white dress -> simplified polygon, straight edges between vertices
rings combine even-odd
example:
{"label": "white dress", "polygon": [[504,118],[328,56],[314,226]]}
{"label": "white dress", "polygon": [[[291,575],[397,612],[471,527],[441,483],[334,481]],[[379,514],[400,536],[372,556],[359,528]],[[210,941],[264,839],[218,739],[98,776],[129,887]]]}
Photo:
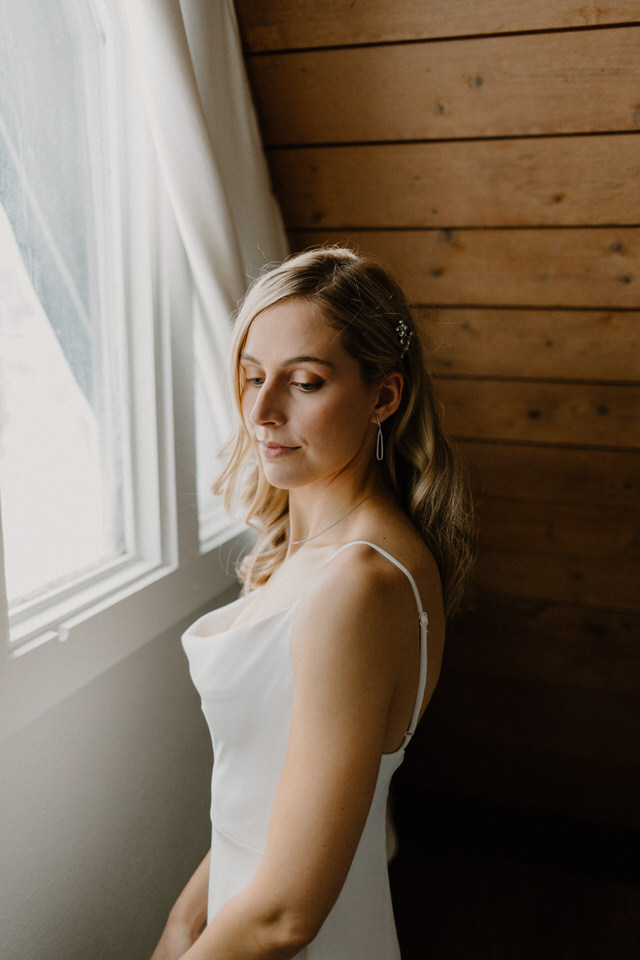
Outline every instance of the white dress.
{"label": "white dress", "polygon": [[[200,618],[183,635],[183,645],[188,658],[191,675],[202,700],[202,708],[212,736],[214,756],[211,796],[212,845],[208,908],[209,922],[228,900],[248,884],[258,867],[265,844],[269,819],[286,752],[293,697],[293,676],[289,644],[298,604],[258,620],[242,622],[225,629],[224,624],[235,620],[246,597]],[[316,938],[297,955],[297,960],[400,960],[389,885],[386,850],[386,808],[390,779],[403,760],[405,748],[415,730],[425,689],[427,661],[427,618],[413,577],[405,567],[383,549],[367,541],[353,541],[341,547],[334,555],[356,543],[366,543],[403,571],[411,583],[417,605],[416,632],[420,639],[420,666],[417,692],[411,723],[400,749],[381,756],[378,777],[369,814],[344,886]]]}

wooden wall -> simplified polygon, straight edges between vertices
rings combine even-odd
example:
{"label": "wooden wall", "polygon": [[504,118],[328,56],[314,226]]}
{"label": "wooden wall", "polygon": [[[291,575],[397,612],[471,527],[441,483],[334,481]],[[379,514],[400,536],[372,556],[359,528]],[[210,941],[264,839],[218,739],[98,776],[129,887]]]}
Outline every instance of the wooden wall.
{"label": "wooden wall", "polygon": [[403,775],[405,784],[639,827],[640,566],[640,0],[516,0],[402,0],[325,0],[236,0],[249,73],[275,186],[295,250],[320,241],[347,242],[382,256],[396,270],[433,342],[431,362],[450,428],[472,466],[480,524],[480,549],[471,609],[452,625],[443,679]]}

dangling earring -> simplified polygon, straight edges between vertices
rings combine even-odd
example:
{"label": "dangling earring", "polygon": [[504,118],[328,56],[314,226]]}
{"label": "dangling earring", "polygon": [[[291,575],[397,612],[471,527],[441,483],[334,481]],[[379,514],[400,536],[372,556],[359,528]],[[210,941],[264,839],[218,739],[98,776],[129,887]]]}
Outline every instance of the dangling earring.
{"label": "dangling earring", "polygon": [[378,415],[376,414],[377,429],[376,448],[376,458],[378,462],[383,461],[384,457],[384,439],[381,425],[380,420]]}

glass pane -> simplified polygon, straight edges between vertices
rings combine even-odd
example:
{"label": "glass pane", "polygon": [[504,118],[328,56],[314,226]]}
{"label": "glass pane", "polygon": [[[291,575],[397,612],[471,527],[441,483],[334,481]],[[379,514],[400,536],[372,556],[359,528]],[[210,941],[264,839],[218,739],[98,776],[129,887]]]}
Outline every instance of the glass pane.
{"label": "glass pane", "polygon": [[117,556],[124,548],[119,467],[121,460],[113,408],[118,399],[112,378],[113,344],[118,329],[101,294],[101,271],[110,260],[103,216],[107,166],[104,67],[104,37],[92,15],[91,4],[64,0],[22,0],[19,4],[0,0],[0,36],[11,40],[4,44],[0,90],[0,475],[7,584],[10,603],[17,603],[69,580]]}

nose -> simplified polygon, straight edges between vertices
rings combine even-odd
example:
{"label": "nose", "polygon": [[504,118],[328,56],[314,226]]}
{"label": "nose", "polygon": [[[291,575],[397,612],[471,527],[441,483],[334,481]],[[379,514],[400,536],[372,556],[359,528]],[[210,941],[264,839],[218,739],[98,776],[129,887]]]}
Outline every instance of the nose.
{"label": "nose", "polygon": [[279,425],[283,423],[285,419],[284,412],[276,389],[265,381],[258,391],[252,408],[250,412],[250,420],[255,426],[272,425]]}

